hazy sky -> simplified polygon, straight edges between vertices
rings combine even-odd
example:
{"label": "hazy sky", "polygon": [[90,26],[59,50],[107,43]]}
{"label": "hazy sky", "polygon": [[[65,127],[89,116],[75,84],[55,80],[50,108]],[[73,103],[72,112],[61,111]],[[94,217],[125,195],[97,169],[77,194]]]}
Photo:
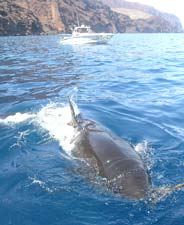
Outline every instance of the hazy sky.
{"label": "hazy sky", "polygon": [[163,11],[175,14],[181,21],[184,28],[184,1],[182,0],[129,0],[127,1],[137,2],[153,6],[158,9],[162,11]]}

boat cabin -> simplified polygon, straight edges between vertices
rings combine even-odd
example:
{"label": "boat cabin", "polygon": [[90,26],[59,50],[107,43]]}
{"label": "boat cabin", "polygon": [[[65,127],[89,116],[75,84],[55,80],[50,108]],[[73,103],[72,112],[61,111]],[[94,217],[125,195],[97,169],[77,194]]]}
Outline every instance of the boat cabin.
{"label": "boat cabin", "polygon": [[91,29],[90,26],[80,25],[82,26],[78,26],[74,28],[73,33],[73,34],[77,35],[75,34],[80,34],[91,33]]}

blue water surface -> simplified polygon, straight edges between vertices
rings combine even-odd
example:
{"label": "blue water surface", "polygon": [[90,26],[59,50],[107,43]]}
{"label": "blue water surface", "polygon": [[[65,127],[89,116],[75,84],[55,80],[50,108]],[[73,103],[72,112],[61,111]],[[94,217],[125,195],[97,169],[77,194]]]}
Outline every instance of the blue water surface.
{"label": "blue water surface", "polygon": [[38,126],[28,121],[8,125],[2,122],[9,116],[18,113],[36,113],[50,103],[66,103],[68,95],[78,88],[76,100],[78,106],[83,115],[88,118],[94,119],[134,145],[147,142],[149,154],[148,158],[153,187],[162,187],[171,186],[184,181],[184,75],[184,34],[116,34],[108,45],[86,45],[72,46],[60,44],[60,35],[54,36],[4,37],[0,38],[0,189],[0,225],[101,225],[151,225],[180,225],[184,224],[184,190],[176,191],[163,198],[155,204],[145,201],[137,201],[124,198],[111,193],[105,188],[90,183],[88,179],[76,170],[76,163],[62,154],[63,150],[59,143],[45,131]]}

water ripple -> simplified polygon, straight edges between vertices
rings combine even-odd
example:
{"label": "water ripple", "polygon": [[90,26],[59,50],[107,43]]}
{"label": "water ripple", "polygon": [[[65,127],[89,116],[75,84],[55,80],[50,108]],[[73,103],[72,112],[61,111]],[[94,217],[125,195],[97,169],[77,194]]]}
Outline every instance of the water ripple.
{"label": "water ripple", "polygon": [[[85,117],[94,119],[134,145],[138,149],[146,143],[152,154],[145,153],[143,158],[147,160],[154,186],[168,186],[183,182],[184,156],[184,124],[183,120],[184,116],[184,88],[184,47],[183,34],[116,34],[108,45],[65,46],[60,44],[61,35],[51,36],[1,37],[0,48],[0,139],[1,143],[0,150],[0,184],[0,204],[1,224],[25,224],[35,225],[46,224],[137,224],[183,224],[183,191],[178,191],[161,200],[156,206],[151,206],[146,202],[132,201],[115,196],[103,188],[88,182],[78,171],[77,162],[68,158],[58,141],[62,133],[60,117],[57,104],[66,104],[68,95],[73,93],[74,88],[78,88],[78,92],[76,102],[80,111]],[[47,115],[52,121],[44,127],[58,127],[52,131],[41,128],[35,121],[35,117],[46,108],[52,104],[56,105],[51,114]],[[23,115],[35,115],[27,120],[18,121],[18,114],[23,120]],[[48,122],[43,117],[39,121]],[[9,118],[10,122],[4,123]]]}

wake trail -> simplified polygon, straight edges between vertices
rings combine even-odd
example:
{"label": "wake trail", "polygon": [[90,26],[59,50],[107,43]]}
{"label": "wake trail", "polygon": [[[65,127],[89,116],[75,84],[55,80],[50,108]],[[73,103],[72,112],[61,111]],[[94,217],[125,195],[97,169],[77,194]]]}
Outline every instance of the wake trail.
{"label": "wake trail", "polygon": [[[10,126],[18,124],[27,122],[31,123],[36,126],[37,126],[41,129],[46,130],[52,138],[53,138],[59,142],[59,144],[66,153],[71,156],[71,151],[73,148],[72,140],[78,135],[73,127],[68,124],[71,122],[71,115],[70,108],[68,104],[56,103],[50,103],[40,109],[41,110],[36,113],[22,113],[18,112],[13,115],[10,115],[5,118],[0,118],[0,125],[2,124],[3,125]],[[78,115],[79,111],[78,107],[74,104],[75,112]]]}
{"label": "wake trail", "polygon": [[19,112],[13,115],[11,115],[5,118],[4,119],[0,118],[0,124],[9,125],[20,123],[21,123],[34,118],[36,117],[36,114],[25,113],[21,113]]}

